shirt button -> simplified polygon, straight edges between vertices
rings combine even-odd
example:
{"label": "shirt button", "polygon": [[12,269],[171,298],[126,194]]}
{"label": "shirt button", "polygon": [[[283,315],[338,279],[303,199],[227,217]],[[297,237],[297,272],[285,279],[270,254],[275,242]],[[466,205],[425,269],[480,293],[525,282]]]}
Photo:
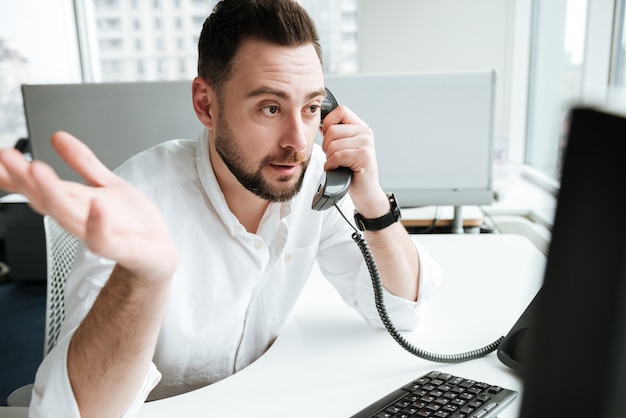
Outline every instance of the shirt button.
{"label": "shirt button", "polygon": [[240,233],[244,230],[243,229],[241,225],[235,225],[234,228],[235,232]]}
{"label": "shirt button", "polygon": [[285,262],[290,262],[293,258],[293,254],[291,253],[287,253],[284,258]]}
{"label": "shirt button", "polygon": [[258,250],[261,250],[263,247],[263,243],[259,241],[258,240],[255,244],[255,248]]}

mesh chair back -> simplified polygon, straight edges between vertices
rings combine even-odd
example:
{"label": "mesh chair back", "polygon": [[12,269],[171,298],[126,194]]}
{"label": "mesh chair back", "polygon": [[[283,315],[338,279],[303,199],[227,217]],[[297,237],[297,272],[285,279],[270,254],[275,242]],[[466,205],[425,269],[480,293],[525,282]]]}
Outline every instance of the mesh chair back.
{"label": "mesh chair back", "polygon": [[47,355],[56,344],[65,315],[64,302],[64,292],[67,277],[73,263],[78,242],[77,238],[70,234],[59,225],[54,219],[48,216],[44,216],[44,223],[47,259],[47,288],[46,311],[45,333],[44,344],[44,356]]}

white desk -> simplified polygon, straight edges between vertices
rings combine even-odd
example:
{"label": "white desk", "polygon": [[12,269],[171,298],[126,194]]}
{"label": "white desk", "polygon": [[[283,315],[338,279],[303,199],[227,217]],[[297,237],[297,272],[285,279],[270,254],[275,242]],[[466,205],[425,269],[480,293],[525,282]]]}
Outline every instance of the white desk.
{"label": "white desk", "polygon": [[[355,413],[386,393],[431,370],[439,370],[521,391],[521,379],[500,363],[494,353],[484,358],[461,364],[444,365],[419,359],[404,351],[384,330],[368,327],[360,317],[344,304],[334,290],[315,272],[279,338],[267,353],[252,365],[231,377],[210,386],[179,396],[146,404],[139,413],[140,418],[181,416],[190,417],[222,416],[245,417],[308,417],[345,418]],[[417,236],[444,268],[446,279],[439,291],[429,302],[425,317],[418,329],[404,335],[416,345],[433,352],[455,353],[483,346],[506,334],[538,290],[542,281],[545,258],[528,240],[518,235],[431,235]],[[500,414],[501,418],[517,417],[521,399],[519,395],[515,402]],[[26,417],[25,410],[0,408],[0,417]]]}

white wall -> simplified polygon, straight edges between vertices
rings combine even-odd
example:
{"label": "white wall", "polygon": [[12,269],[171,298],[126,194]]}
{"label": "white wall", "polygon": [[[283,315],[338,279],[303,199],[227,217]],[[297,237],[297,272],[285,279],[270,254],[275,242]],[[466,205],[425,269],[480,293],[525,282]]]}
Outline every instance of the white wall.
{"label": "white wall", "polygon": [[499,149],[509,154],[509,130],[510,118],[513,52],[516,25],[515,10],[517,0],[360,0],[359,42],[360,72],[448,71],[485,69],[496,69],[498,76],[494,133],[496,153]]}

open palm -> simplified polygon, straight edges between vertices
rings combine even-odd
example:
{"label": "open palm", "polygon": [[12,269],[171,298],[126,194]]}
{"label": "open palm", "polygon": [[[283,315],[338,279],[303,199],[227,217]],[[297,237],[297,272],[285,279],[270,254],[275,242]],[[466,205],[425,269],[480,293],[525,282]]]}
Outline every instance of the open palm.
{"label": "open palm", "polygon": [[33,209],[43,215],[49,215],[68,231],[83,241],[92,252],[116,261],[119,265],[146,279],[158,279],[170,277],[175,268],[177,256],[159,209],[148,197],[104,166],[86,145],[68,133],[58,131],[51,138],[52,147],[66,163],[85,180],[85,184],[60,179],[50,166],[40,161],[29,162],[15,149],[0,150],[0,188],[24,195]]}

